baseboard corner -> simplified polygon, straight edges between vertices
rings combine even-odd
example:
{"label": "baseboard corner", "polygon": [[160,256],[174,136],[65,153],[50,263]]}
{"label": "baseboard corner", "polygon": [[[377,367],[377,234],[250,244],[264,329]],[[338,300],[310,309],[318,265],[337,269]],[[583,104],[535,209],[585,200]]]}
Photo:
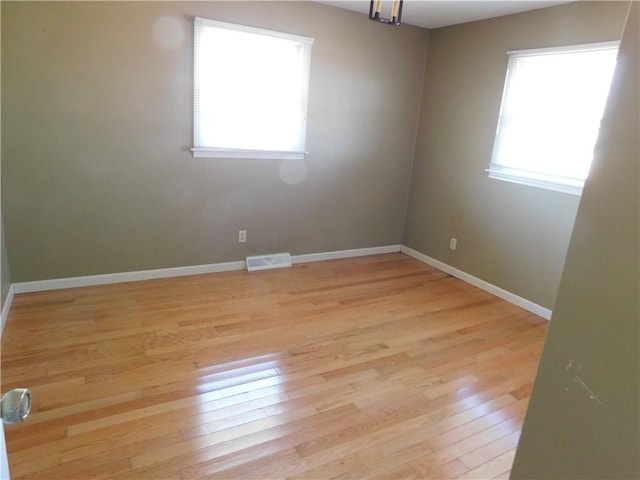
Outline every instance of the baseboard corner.
{"label": "baseboard corner", "polygon": [[15,294],[14,290],[14,286],[12,283],[9,287],[7,295],[3,303],[1,315],[0,320],[0,338],[1,338],[5,328],[13,300]]}
{"label": "baseboard corner", "polygon": [[442,262],[404,245],[400,247],[401,252],[411,257],[481,289],[517,306],[548,320],[552,318],[552,310],[549,309],[488,282]]}

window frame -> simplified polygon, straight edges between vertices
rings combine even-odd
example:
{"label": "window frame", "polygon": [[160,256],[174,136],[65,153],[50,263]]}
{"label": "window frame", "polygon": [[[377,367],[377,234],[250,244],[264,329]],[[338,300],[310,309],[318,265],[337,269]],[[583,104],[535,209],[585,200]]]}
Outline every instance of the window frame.
{"label": "window frame", "polygon": [[[194,21],[194,61],[193,70],[194,74],[193,83],[193,146],[191,150],[193,157],[200,158],[222,158],[233,159],[237,158],[252,159],[304,159],[306,154],[306,137],[308,110],[308,100],[310,73],[311,49],[315,38],[271,30],[214,20],[195,16]],[[218,28],[268,37],[283,39],[299,43],[302,50],[300,101],[303,115],[301,119],[299,142],[300,149],[284,150],[229,148],[204,145],[199,137],[200,127],[200,107],[199,102],[200,90],[199,79],[200,59],[198,54],[200,47],[200,33],[207,28]]]}
{"label": "window frame", "polygon": [[518,58],[559,54],[607,50],[618,50],[620,41],[603,42],[555,47],[509,51],[507,69],[501,101],[500,111],[498,119],[491,158],[491,162],[486,170],[489,178],[576,195],[580,196],[586,179],[582,179],[575,177],[567,177],[547,172],[530,170],[519,168],[502,163],[498,163],[504,134],[503,128],[507,122],[505,120],[506,116],[505,112],[508,100],[508,94],[513,76],[513,70]]}

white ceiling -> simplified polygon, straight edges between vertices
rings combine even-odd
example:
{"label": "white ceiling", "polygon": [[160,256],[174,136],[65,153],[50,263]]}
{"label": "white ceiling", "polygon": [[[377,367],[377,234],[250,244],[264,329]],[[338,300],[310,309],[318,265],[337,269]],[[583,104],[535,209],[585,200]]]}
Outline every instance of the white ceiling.
{"label": "white ceiling", "polygon": [[[402,16],[402,23],[414,25],[426,28],[434,28],[500,16],[567,3],[573,0],[556,1],[546,0],[511,0],[493,1],[471,0],[462,1],[456,0],[435,1],[429,0],[404,0]],[[315,0],[320,3],[355,11],[368,15],[370,0]],[[383,0],[382,16],[388,18],[391,7],[392,0]]]}

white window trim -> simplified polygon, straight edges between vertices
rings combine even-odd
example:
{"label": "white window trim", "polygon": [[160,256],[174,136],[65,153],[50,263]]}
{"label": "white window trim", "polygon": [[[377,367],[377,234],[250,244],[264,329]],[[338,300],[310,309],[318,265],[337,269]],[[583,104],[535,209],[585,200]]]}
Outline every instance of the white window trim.
{"label": "white window trim", "polygon": [[[202,146],[198,144],[197,133],[199,108],[197,102],[197,77],[197,63],[194,57],[194,88],[193,147],[190,149],[194,158],[256,159],[304,159],[308,151],[287,151],[265,150],[233,149]],[[305,49],[304,62],[304,75],[302,82],[305,112],[308,107],[308,95],[310,76],[311,47],[314,42],[314,38],[242,25],[218,21],[200,17],[195,17],[194,28],[194,36],[198,24],[269,36],[295,41],[301,43]],[[301,129],[301,135],[304,145],[306,145],[307,116],[305,115]],[[197,35],[194,39],[194,54],[197,48]]]}
{"label": "white window trim", "polygon": [[304,159],[308,152],[304,151],[300,152],[292,151],[253,150],[237,149],[231,149],[204,147],[195,147],[191,149],[194,158],[216,158],[239,159],[291,159],[295,160]]}
{"label": "white window trim", "polygon": [[509,55],[525,55],[529,56],[542,55],[548,55],[554,53],[562,54],[563,53],[577,51],[594,51],[612,48],[619,48],[620,41],[616,40],[617,41],[596,42],[594,43],[571,45],[556,47],[550,47],[534,49],[511,50],[506,53]]}
{"label": "white window trim", "polygon": [[559,177],[541,174],[541,173],[512,168],[507,166],[495,164],[491,164],[485,171],[488,172],[489,178],[500,180],[512,183],[535,187],[580,196],[583,189],[584,182],[573,178],[563,177],[561,182]]}
{"label": "white window trim", "polygon": [[[506,165],[495,163],[499,140],[495,138],[491,162],[486,170],[489,178],[505,181],[512,183],[535,187],[580,196],[584,186],[584,181],[576,178],[562,177],[510,167]],[[619,47],[620,41],[611,41],[596,43],[534,49],[507,51],[508,57],[525,55],[529,56],[559,54],[575,51],[594,51]],[[502,118],[502,110],[504,106],[505,94],[509,85],[509,76],[510,70],[507,70],[507,75],[502,96],[502,102],[500,111],[499,122]],[[496,131],[500,130],[500,122]]]}

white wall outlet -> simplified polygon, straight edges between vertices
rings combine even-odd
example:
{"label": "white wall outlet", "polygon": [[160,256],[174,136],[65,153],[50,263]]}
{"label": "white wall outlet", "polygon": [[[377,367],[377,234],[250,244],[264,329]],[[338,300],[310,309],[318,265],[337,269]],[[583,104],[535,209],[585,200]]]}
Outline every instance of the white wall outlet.
{"label": "white wall outlet", "polygon": [[240,230],[238,233],[238,242],[241,243],[246,243],[247,239],[247,231],[245,230]]}
{"label": "white wall outlet", "polygon": [[449,248],[452,250],[456,250],[457,244],[457,238],[451,237],[450,240]]}

